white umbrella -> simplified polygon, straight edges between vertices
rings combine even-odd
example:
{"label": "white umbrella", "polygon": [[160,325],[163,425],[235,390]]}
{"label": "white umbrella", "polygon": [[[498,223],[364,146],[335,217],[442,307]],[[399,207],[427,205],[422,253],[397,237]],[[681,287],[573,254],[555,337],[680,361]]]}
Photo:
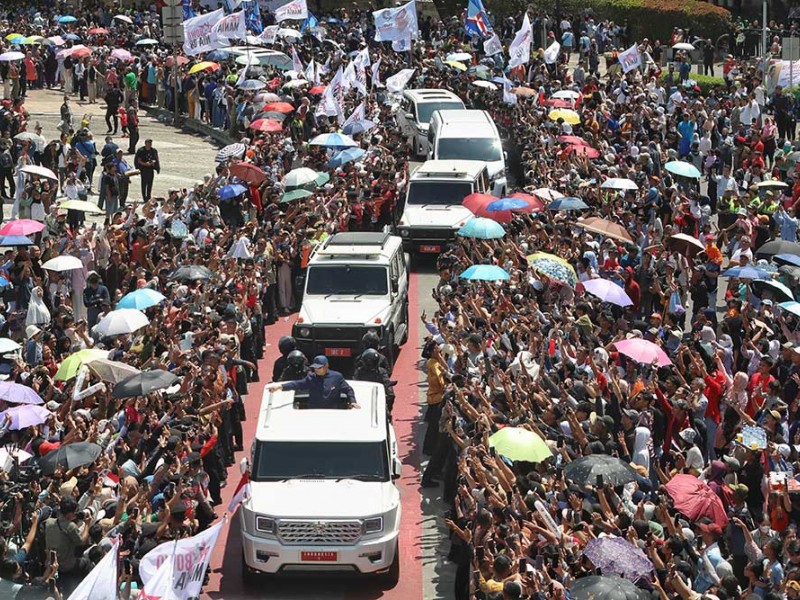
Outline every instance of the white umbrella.
{"label": "white umbrella", "polygon": [[284,84],[282,87],[288,89],[292,89],[302,87],[308,85],[309,83],[308,81],[301,79],[295,79]]}
{"label": "white umbrella", "polygon": [[109,382],[115,384],[127,378],[140,374],[141,371],[125,363],[118,361],[113,361],[106,358],[97,358],[86,363],[89,369],[103,381]]}
{"label": "white umbrella", "polygon": [[488,81],[482,80],[476,80],[470,83],[474,86],[487,89],[496,90],[497,86],[493,83]]}
{"label": "white umbrella", "polygon": [[259,46],[263,46],[264,44],[264,40],[256,36],[250,35],[246,35],[245,41],[249,45]]}
{"label": "white umbrella", "polygon": [[62,46],[66,43],[64,39],[60,36],[59,35],[55,35],[55,36],[48,37],[47,40],[51,42],[53,45],[58,46]]}
{"label": "white umbrella", "polygon": [[16,351],[21,349],[21,345],[14,341],[9,338],[0,338],[0,354],[4,354]]}
{"label": "white umbrella", "polygon": [[278,30],[277,35],[289,39],[293,39],[298,40],[302,38],[302,34],[298,31],[290,28],[283,28]]}
{"label": "white umbrella", "polygon": [[25,54],[21,52],[14,51],[11,51],[0,54],[0,61],[10,61],[21,60],[25,58]]}
{"label": "white umbrella", "polygon": [[682,50],[691,51],[695,50],[695,48],[692,44],[685,42],[679,42],[672,46],[672,49],[677,50]]}
{"label": "white umbrella", "polygon": [[57,181],[59,180],[55,173],[51,170],[47,168],[35,165],[27,165],[19,169],[21,170],[19,171],[27,174],[36,175]]}
{"label": "white umbrella", "polygon": [[572,90],[561,90],[556,92],[552,96],[552,98],[559,99],[575,100],[580,97],[580,93],[576,91]]}
{"label": "white umbrella", "polygon": [[82,269],[84,266],[81,260],[77,257],[66,255],[61,255],[47,261],[42,266],[43,269],[58,272]]}
{"label": "white umbrella", "polygon": [[283,177],[281,182],[284,187],[300,187],[314,182],[318,178],[318,173],[312,169],[306,167],[302,167],[293,170]]}
{"label": "white umbrella", "polygon": [[95,326],[94,331],[101,337],[129,334],[148,325],[149,320],[142,311],[134,309],[119,309],[110,312]]}
{"label": "white umbrella", "polygon": [[104,214],[106,211],[90,201],[78,200],[62,199],[58,205],[58,209],[74,210],[96,214]]}
{"label": "white umbrella", "polygon": [[245,238],[240,238],[231,248],[226,257],[232,258],[243,259],[248,259],[253,257],[248,245],[248,240]]}
{"label": "white umbrella", "polygon": [[543,200],[550,201],[566,197],[563,194],[557,191],[550,188],[539,188],[530,193]]}
{"label": "white umbrella", "polygon": [[631,180],[626,178],[610,178],[601,184],[601,189],[633,190],[634,191],[638,190],[637,184]]}
{"label": "white umbrella", "polygon": [[447,55],[446,58],[447,61],[455,61],[459,62],[468,61],[472,60],[472,55],[467,52],[456,52]]}
{"label": "white umbrella", "polygon": [[766,180],[756,184],[756,188],[787,188],[789,187],[787,183],[777,180],[771,179]]}
{"label": "white umbrella", "polygon": [[39,151],[43,150],[47,142],[44,137],[32,132],[23,132],[14,136],[14,139],[18,141],[27,141],[35,144]]}
{"label": "white umbrella", "polygon": [[125,15],[119,14],[112,17],[115,19],[125,22],[129,24],[133,24],[133,22],[131,18]]}
{"label": "white umbrella", "polygon": [[33,457],[31,454],[13,446],[5,446],[0,449],[0,471],[10,472],[12,470],[15,463],[21,464]]}

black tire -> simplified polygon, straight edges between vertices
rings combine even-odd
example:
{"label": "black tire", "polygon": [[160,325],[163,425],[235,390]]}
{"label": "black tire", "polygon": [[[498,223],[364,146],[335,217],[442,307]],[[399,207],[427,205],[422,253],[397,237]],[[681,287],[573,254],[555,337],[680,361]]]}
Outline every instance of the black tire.
{"label": "black tire", "polygon": [[243,550],[241,559],[242,565],[242,577],[243,587],[246,589],[255,589],[259,581],[259,577],[256,571],[250,568],[245,561],[244,552]]}
{"label": "black tire", "polygon": [[394,561],[388,571],[380,575],[381,581],[385,587],[389,589],[393,588],[398,584],[400,576],[400,556],[399,541],[396,546]]}
{"label": "black tire", "polygon": [[408,300],[406,299],[403,306],[403,323],[405,326],[405,331],[402,338],[399,342],[399,345],[404,345],[408,341],[409,335],[409,311]]}
{"label": "black tire", "polygon": [[390,331],[388,335],[387,342],[384,354],[388,364],[389,375],[393,370],[394,365],[396,357],[396,351],[397,349],[395,344],[394,331]]}

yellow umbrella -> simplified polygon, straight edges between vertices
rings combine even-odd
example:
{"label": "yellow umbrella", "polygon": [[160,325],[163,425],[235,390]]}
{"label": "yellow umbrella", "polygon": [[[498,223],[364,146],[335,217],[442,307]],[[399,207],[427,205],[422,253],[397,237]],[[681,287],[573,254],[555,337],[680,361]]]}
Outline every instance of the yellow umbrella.
{"label": "yellow umbrella", "polygon": [[37,35],[33,35],[25,38],[24,41],[25,44],[37,44],[42,42],[45,38],[41,36]]}
{"label": "yellow umbrella", "polygon": [[460,62],[451,60],[450,61],[446,61],[443,63],[457,70],[462,71],[467,71],[468,67],[464,64]]}
{"label": "yellow umbrella", "polygon": [[554,254],[539,252],[526,257],[526,261],[530,267],[538,272],[564,284],[574,288],[578,280],[576,272],[570,263],[564,259]]}
{"label": "yellow umbrella", "polygon": [[548,118],[556,122],[559,119],[563,119],[567,123],[571,125],[575,125],[580,123],[580,117],[576,111],[568,109],[554,109],[549,113]]}
{"label": "yellow umbrella", "polygon": [[86,349],[75,352],[65,359],[61,364],[55,376],[55,380],[60,381],[67,381],[75,377],[83,364],[88,363],[97,359],[107,359],[110,351],[95,349]]}
{"label": "yellow umbrella", "polygon": [[22,38],[26,37],[21,34],[17,33],[11,33],[7,35],[6,34],[5,39],[10,41],[17,38]]}
{"label": "yellow umbrella", "polygon": [[219,68],[218,63],[210,61],[203,61],[196,64],[189,69],[189,74],[193,74],[197,72],[209,69],[215,70]]}

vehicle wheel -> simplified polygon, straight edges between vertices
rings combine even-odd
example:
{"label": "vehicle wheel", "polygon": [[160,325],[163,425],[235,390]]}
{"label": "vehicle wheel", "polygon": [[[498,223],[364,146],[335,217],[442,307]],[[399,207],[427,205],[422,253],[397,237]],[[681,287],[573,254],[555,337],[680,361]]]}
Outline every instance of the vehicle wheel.
{"label": "vehicle wheel", "polygon": [[258,575],[255,570],[251,569],[247,564],[244,556],[244,552],[242,552],[241,563],[242,561],[242,580],[244,588],[253,588],[257,585],[258,581]]}
{"label": "vehicle wheel", "polygon": [[400,575],[400,560],[399,541],[396,547],[394,560],[389,570],[385,573],[381,574],[381,579],[384,585],[388,588],[393,588],[398,584]]}
{"label": "vehicle wheel", "polygon": [[402,338],[399,342],[399,345],[403,345],[408,341],[409,333],[409,315],[408,300],[405,300],[403,308],[403,323],[405,326],[405,330]]}
{"label": "vehicle wheel", "polygon": [[387,361],[389,369],[390,375],[394,366],[396,355],[396,347],[395,343],[394,330],[389,332],[385,352],[385,357]]}

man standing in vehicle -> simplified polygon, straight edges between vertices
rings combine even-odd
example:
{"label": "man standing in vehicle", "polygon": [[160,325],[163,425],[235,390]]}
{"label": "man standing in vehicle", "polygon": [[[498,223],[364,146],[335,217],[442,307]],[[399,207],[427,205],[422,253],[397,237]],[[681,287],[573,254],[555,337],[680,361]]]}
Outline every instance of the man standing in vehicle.
{"label": "man standing in vehicle", "polygon": [[[320,355],[315,357],[310,367],[314,371],[302,379],[285,382],[279,382],[268,384],[265,388],[271,391],[296,391],[308,393],[307,408],[314,409],[359,408],[352,388],[345,380],[341,373],[330,369],[327,357]],[[343,401],[342,395],[346,395],[346,401]]]}

